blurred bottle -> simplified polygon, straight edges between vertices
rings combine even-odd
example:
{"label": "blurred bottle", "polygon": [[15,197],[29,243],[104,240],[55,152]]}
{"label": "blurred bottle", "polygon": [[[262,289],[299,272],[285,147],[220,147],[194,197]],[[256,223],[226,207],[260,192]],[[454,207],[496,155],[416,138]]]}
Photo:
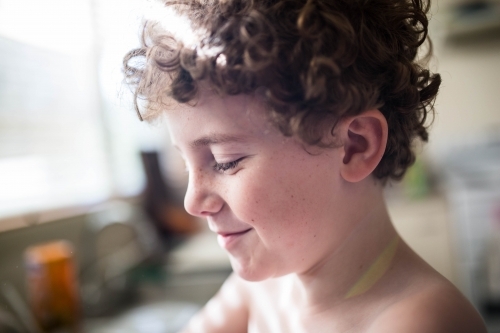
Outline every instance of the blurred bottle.
{"label": "blurred bottle", "polygon": [[25,251],[25,263],[27,271],[27,282],[29,303],[33,314],[42,332],[68,332],[73,333],[80,332],[81,317],[74,260],[72,247],[67,241],[58,241],[50,243],[31,247]]}
{"label": "blurred bottle", "polygon": [[141,155],[146,176],[146,184],[143,195],[144,201],[144,208],[150,218],[154,223],[160,235],[168,239],[180,235],[191,235],[199,231],[199,225],[194,218],[189,215],[184,209],[182,203],[177,203],[174,196],[173,191],[166,182],[161,171],[160,166],[158,152],[153,151],[151,152],[142,152]]}

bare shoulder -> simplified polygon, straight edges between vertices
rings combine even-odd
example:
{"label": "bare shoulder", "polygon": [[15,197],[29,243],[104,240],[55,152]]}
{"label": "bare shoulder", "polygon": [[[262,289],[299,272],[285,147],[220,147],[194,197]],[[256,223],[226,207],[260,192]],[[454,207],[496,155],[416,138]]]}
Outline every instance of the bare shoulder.
{"label": "bare shoulder", "polygon": [[415,292],[391,305],[376,318],[368,331],[370,333],[398,333],[402,332],[411,333],[440,333],[444,332],[465,333],[486,333],[487,331],[483,321],[481,317],[475,309],[463,295],[450,283],[446,281],[440,281],[427,286],[419,291]]}
{"label": "bare shoulder", "polygon": [[248,292],[246,283],[233,273],[225,282],[219,291],[205,306],[198,314],[193,317],[186,328],[181,333],[202,332],[214,332],[221,333],[226,332],[230,333],[247,332],[248,316]]}

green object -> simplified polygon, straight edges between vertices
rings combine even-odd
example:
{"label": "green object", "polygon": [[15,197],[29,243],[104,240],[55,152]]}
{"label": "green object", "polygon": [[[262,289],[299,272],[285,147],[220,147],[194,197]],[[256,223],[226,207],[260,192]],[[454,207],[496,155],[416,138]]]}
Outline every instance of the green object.
{"label": "green object", "polygon": [[163,283],[166,279],[166,273],[163,265],[155,264],[142,264],[137,267],[131,271],[132,278],[137,282],[158,283]]}
{"label": "green object", "polygon": [[427,174],[424,165],[421,160],[417,158],[416,162],[408,169],[404,179],[403,178],[404,191],[407,196],[414,199],[422,198],[426,196],[429,192],[429,186]]}

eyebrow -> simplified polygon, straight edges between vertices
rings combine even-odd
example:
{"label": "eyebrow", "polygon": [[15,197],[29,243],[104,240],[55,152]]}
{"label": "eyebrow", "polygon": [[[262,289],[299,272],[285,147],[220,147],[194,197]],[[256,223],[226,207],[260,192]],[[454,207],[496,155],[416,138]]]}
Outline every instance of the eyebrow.
{"label": "eyebrow", "polygon": [[217,144],[223,144],[237,142],[241,142],[245,141],[246,137],[242,136],[227,135],[221,134],[212,134],[197,139],[193,141],[190,145],[190,146],[195,148]]}

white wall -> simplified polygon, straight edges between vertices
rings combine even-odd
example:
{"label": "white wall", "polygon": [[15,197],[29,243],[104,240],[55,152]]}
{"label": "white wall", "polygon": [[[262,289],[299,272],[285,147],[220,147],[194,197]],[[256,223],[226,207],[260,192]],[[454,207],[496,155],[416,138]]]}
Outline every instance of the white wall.
{"label": "white wall", "polygon": [[499,135],[500,131],[500,35],[486,40],[465,42],[458,45],[451,45],[446,42],[446,14],[448,6],[457,1],[441,0],[433,3],[430,34],[434,44],[434,58],[431,64],[431,69],[441,74],[443,82],[435,105],[436,109],[436,117],[430,133],[429,153],[436,155],[444,147],[470,140],[479,136],[483,138],[486,133]]}

